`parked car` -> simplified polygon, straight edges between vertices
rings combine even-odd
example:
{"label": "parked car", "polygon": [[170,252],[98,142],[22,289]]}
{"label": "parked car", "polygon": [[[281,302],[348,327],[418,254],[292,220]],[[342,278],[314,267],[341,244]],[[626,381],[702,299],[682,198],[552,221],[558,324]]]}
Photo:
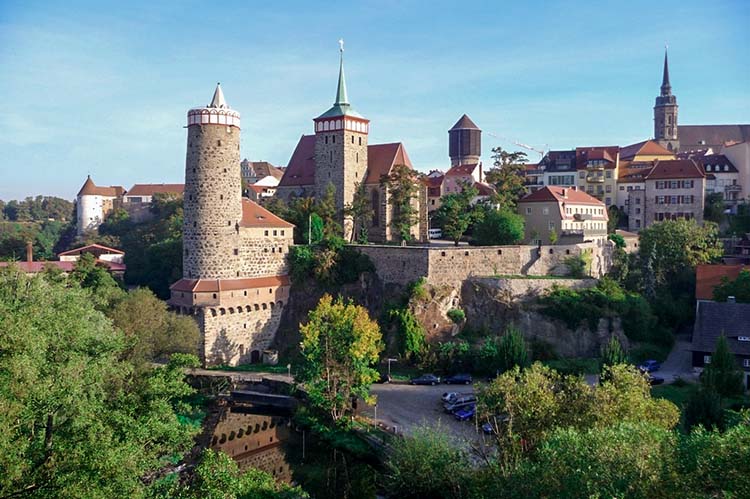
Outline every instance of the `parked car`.
{"label": "parked car", "polygon": [[442,238],[442,229],[438,228],[430,228],[428,232],[429,239],[438,239]]}
{"label": "parked car", "polygon": [[656,376],[652,376],[648,375],[649,384],[652,386],[663,384],[666,380],[662,377]]}
{"label": "parked car", "polygon": [[486,434],[496,434],[496,425],[497,425],[509,422],[509,417],[506,413],[505,415],[496,416],[492,417],[492,421],[486,421],[482,426],[482,431]]}
{"label": "parked car", "polygon": [[495,434],[495,427],[489,422],[484,422],[486,423],[482,424],[482,432],[488,435]]}
{"label": "parked car", "polygon": [[436,385],[440,383],[440,378],[432,374],[424,374],[424,375],[410,379],[410,384],[415,385]]}
{"label": "parked car", "polygon": [[459,421],[465,421],[472,418],[475,414],[476,410],[475,404],[471,404],[464,407],[458,410],[454,413],[454,417]]}
{"label": "parked car", "polygon": [[446,378],[442,381],[446,384],[463,384],[470,385],[473,381],[472,376],[468,374],[455,374]]}
{"label": "parked car", "polygon": [[658,361],[651,359],[652,360],[647,360],[638,366],[638,369],[645,373],[649,373],[657,371],[662,367]]}
{"label": "parked car", "polygon": [[447,402],[444,404],[444,408],[448,413],[452,413],[459,409],[460,409],[469,405],[476,405],[476,397],[472,394],[458,397],[451,402]]}
{"label": "parked car", "polygon": [[457,392],[444,392],[441,397],[442,401],[445,402],[449,402],[459,396],[464,395],[464,394]]}

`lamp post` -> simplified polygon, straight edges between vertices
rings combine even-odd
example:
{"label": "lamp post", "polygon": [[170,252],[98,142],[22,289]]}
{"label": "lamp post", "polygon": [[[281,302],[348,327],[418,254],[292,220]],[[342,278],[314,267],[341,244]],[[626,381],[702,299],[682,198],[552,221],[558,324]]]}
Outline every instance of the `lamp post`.
{"label": "lamp post", "polygon": [[390,381],[391,371],[391,362],[397,362],[397,359],[392,358],[388,358],[387,360],[388,364],[388,377]]}
{"label": "lamp post", "polygon": [[288,375],[291,379],[291,364],[289,363],[288,365],[287,363]]}

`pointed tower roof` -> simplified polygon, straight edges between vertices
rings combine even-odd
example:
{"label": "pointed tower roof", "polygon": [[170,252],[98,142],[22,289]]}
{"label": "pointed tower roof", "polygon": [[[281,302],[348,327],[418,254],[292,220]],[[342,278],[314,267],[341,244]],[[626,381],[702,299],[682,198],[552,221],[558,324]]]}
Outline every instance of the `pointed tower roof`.
{"label": "pointed tower roof", "polygon": [[480,130],[474,122],[464,113],[463,115],[456,123],[451,129],[452,130],[465,129],[469,129]]}
{"label": "pointed tower roof", "polygon": [[663,70],[663,79],[661,87],[661,95],[665,96],[667,95],[671,95],[671,87],[669,79],[668,58],[667,52],[667,48],[665,47],[664,63]]}
{"label": "pointed tower roof", "polygon": [[343,58],[343,40],[340,40],[340,66],[335,104],[331,108],[316,119],[324,118],[328,118],[340,116],[347,116],[359,118],[365,118],[354,110],[349,103],[346,86],[345,77]]}
{"label": "pointed tower roof", "polygon": [[95,194],[96,187],[89,174],[86,180],[82,187],[76,196]]}
{"label": "pointed tower roof", "polygon": [[212,108],[228,108],[223,92],[219,83],[218,82],[211,102],[207,107]]}

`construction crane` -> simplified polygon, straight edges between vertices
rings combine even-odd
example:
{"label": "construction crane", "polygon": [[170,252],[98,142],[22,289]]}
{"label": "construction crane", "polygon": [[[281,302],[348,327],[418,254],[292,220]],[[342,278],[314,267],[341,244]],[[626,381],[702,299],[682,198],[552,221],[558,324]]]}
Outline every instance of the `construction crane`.
{"label": "construction crane", "polygon": [[531,146],[509,138],[508,137],[500,136],[491,132],[484,131],[486,134],[501,140],[512,143],[524,149],[535,152],[539,154],[542,159],[547,151],[537,149]]}

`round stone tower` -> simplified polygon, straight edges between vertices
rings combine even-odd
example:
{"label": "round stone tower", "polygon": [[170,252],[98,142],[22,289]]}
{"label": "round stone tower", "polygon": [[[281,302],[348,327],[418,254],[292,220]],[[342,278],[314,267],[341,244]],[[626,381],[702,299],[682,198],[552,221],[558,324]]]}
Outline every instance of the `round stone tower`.
{"label": "round stone tower", "polygon": [[188,113],[188,135],[186,161],[184,203],[183,252],[183,277],[187,279],[227,279],[239,277],[239,255],[240,239],[239,232],[242,215],[240,157],[240,114],[229,108],[225,101],[221,87],[217,85],[212,101],[206,108],[193,108]]}

